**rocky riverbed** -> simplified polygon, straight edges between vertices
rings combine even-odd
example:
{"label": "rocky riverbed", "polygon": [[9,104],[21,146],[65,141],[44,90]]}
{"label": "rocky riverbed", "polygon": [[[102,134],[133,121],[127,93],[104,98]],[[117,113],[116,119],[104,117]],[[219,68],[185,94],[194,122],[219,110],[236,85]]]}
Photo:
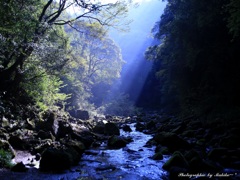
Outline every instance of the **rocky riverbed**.
{"label": "rocky riverbed", "polygon": [[[22,162],[22,170],[20,167],[19,171],[26,171],[24,172],[16,172],[3,169],[0,173],[0,179],[24,179],[28,180],[37,179],[160,179],[166,175],[168,171],[162,170],[162,165],[166,162],[169,157],[168,155],[164,156],[161,160],[157,161],[153,159],[156,147],[147,145],[147,142],[152,139],[152,135],[143,133],[136,130],[136,123],[133,123],[135,120],[129,118],[124,120],[124,123],[118,121],[119,129],[114,122],[100,122],[93,130],[94,133],[101,133],[100,126],[102,127],[104,132],[102,135],[98,134],[98,138],[96,138],[94,143],[87,149],[83,153],[80,162],[74,166],[72,166],[68,169],[57,173],[39,171],[41,170],[41,160],[36,160],[36,155],[33,155],[26,151],[15,151],[15,158],[12,160],[16,163]],[[113,144],[110,140],[114,137],[115,138]],[[126,122],[131,123],[127,126]],[[111,129],[105,129],[107,127]],[[58,163],[64,163],[63,161]]]}
{"label": "rocky riverbed", "polygon": [[42,117],[42,120],[32,121],[28,119],[24,122],[18,123],[5,118],[2,122],[0,134],[1,138],[0,144],[0,148],[5,150],[11,152],[15,165],[10,169],[2,168],[0,172],[0,179],[93,179],[174,179],[178,178],[185,179],[212,178],[219,179],[225,178],[232,179],[239,179],[240,164],[239,127],[239,121],[209,123],[199,120],[194,117],[175,117],[159,115],[158,113],[149,113],[131,117],[116,117],[112,116],[88,118],[83,120],[69,116],[62,116],[53,112],[49,112]]}

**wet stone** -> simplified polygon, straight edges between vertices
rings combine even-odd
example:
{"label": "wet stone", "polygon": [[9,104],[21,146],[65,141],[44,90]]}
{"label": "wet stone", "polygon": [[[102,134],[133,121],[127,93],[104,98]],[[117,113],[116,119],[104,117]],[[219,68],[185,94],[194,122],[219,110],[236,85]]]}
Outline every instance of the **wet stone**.
{"label": "wet stone", "polygon": [[29,169],[27,168],[26,167],[23,163],[24,162],[19,162],[21,163],[17,163],[16,165],[11,168],[11,171],[18,172],[25,172]]}

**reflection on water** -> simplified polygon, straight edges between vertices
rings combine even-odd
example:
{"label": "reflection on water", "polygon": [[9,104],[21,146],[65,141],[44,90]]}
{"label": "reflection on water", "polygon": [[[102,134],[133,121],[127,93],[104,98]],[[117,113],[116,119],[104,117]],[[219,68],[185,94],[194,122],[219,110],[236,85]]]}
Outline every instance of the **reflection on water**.
{"label": "reflection on water", "polygon": [[[162,165],[169,157],[165,155],[163,160],[159,161],[152,160],[150,157],[154,155],[154,147],[144,147],[147,141],[152,138],[152,136],[139,132],[135,131],[134,124],[129,125],[133,131],[129,133],[127,132],[121,131],[121,135],[125,136],[129,136],[133,138],[133,142],[129,143],[127,147],[116,150],[112,150],[106,149],[106,144],[103,144],[99,151],[99,156],[90,155],[86,155],[83,157],[85,161],[92,161],[92,163],[87,163],[82,165],[92,167],[92,169],[96,168],[100,166],[109,166],[109,171],[105,172],[101,171],[102,172],[94,172],[98,175],[104,175],[105,178],[112,178],[113,176],[118,177],[122,179],[132,178],[143,179],[161,179],[162,176],[166,174],[166,172],[162,170]],[[113,172],[111,168],[113,166],[116,168]],[[84,163],[84,161],[81,162]]]}

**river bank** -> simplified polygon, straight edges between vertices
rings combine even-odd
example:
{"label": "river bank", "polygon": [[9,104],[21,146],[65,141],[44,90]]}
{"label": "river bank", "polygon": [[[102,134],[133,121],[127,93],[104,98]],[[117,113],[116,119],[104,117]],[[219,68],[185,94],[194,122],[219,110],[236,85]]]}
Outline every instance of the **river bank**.
{"label": "river bank", "polygon": [[[186,117],[163,116],[157,113],[146,113],[132,117],[116,117],[112,116],[100,117],[94,117],[94,119],[84,120],[76,119],[72,118],[65,121],[56,116],[54,120],[50,122],[52,115],[47,116],[46,120],[40,125],[34,125],[37,127],[43,127],[37,132],[33,129],[18,129],[10,133],[3,134],[9,137],[8,146],[13,148],[16,152],[27,152],[31,153],[31,157],[25,158],[25,161],[17,156],[16,163],[23,162],[19,169],[6,170],[2,169],[0,175],[1,179],[12,177],[12,179],[47,179],[141,179],[174,179],[178,178],[183,179],[210,178],[220,179],[224,178],[239,179],[240,162],[239,157],[240,157],[239,136],[238,131],[240,126],[238,121],[224,122],[219,121],[215,122],[207,123],[192,116]],[[19,133],[19,138],[16,138],[16,131]],[[16,141],[11,140],[14,136]],[[42,131],[47,129],[50,131]],[[2,140],[2,143],[7,140]]]}

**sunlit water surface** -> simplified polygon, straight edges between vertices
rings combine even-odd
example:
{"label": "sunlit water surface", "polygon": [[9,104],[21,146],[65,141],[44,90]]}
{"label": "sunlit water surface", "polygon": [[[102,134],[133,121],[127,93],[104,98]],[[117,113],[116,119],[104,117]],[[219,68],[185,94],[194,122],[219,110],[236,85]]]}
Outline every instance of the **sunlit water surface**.
{"label": "sunlit water surface", "polygon": [[162,179],[167,173],[161,169],[164,162],[170,157],[164,155],[164,159],[160,161],[152,160],[151,158],[154,154],[154,147],[145,147],[147,141],[152,138],[152,136],[139,132],[135,131],[134,124],[129,124],[133,131],[129,133],[121,131],[121,136],[129,136],[133,138],[133,142],[129,143],[125,148],[114,150],[108,150],[105,142],[98,148],[89,150],[90,153],[84,154],[81,161],[78,166],[74,167],[70,170],[60,174],[44,173],[40,172],[35,168],[30,169],[27,173],[17,173],[6,171],[0,171],[0,179],[3,180],[45,180],[74,180],[107,179],[145,180],[158,179]]}

